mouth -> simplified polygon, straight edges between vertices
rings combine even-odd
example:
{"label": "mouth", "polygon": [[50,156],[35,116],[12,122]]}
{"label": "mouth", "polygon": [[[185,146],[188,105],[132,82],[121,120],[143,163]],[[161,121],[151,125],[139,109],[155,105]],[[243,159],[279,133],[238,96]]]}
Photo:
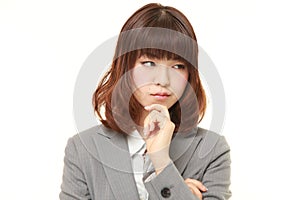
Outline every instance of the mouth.
{"label": "mouth", "polygon": [[153,96],[155,98],[159,100],[163,100],[169,98],[167,97],[171,96],[171,94],[163,92],[164,93],[159,93],[151,94],[151,96]]}

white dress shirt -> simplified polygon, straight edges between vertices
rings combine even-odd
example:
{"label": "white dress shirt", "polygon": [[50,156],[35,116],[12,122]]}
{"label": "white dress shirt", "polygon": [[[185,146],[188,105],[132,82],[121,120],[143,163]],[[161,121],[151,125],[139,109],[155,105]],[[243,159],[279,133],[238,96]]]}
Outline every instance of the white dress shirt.
{"label": "white dress shirt", "polygon": [[[149,166],[145,166],[145,158],[144,154],[146,149],[146,145],[144,140],[141,136],[137,130],[135,130],[135,131],[130,134],[132,135],[127,136],[128,145],[134,174],[134,176],[136,183],[140,199],[141,200],[148,200],[148,193],[144,185],[143,179],[146,169],[143,169],[147,167],[148,170]],[[147,159],[146,164],[149,163],[148,158]],[[148,179],[148,177],[146,181],[150,181]]]}

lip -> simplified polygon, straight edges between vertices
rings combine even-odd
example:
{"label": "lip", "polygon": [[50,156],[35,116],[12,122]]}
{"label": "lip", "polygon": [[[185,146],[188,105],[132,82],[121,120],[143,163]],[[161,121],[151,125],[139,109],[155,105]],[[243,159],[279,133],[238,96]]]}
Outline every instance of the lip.
{"label": "lip", "polygon": [[157,96],[170,96],[170,94],[166,92],[159,92],[157,93],[152,94],[150,95]]}
{"label": "lip", "polygon": [[160,92],[158,93],[152,94],[150,95],[159,100],[165,100],[166,99],[171,95],[165,92]]}

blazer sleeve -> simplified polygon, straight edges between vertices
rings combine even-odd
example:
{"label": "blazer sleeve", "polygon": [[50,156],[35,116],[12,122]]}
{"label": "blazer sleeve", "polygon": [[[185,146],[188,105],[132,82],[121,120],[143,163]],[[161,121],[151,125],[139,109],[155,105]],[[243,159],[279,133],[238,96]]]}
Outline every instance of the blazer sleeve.
{"label": "blazer sleeve", "polygon": [[84,174],[82,170],[81,165],[79,159],[78,153],[74,140],[74,138],[70,138],[65,149],[64,166],[62,182],[61,187],[61,191],[59,196],[60,200],[90,200],[91,198],[88,189]]}
{"label": "blazer sleeve", "polygon": [[231,182],[230,181],[231,168],[230,167],[231,163],[230,154],[230,149],[224,137],[225,136],[220,136],[216,144],[214,149],[209,163],[205,171],[201,182],[208,188],[207,192],[203,193],[203,200],[220,200],[229,199],[231,196],[231,192],[229,188]]}
{"label": "blazer sleeve", "polygon": [[150,181],[146,182],[144,182],[144,184],[149,194],[149,200],[161,200],[165,199],[176,200],[200,200],[195,196],[194,196],[184,181],[184,179],[182,178],[173,162],[171,162],[162,172]]}
{"label": "blazer sleeve", "polygon": [[[202,193],[203,197],[203,200],[220,200],[229,199],[231,193],[229,189],[230,181],[230,162],[229,147],[223,136],[219,138],[210,156],[205,165],[204,174],[195,174],[192,178],[198,177],[197,179],[201,182],[208,188],[207,192]],[[184,181],[183,177],[181,175],[174,164],[170,163],[163,171],[149,182],[144,182],[146,188],[149,194],[149,199],[152,200],[156,199],[193,200],[199,200],[195,195],[194,196]],[[202,166],[200,159],[198,159],[199,163],[198,165],[193,165],[198,167]],[[200,173],[204,169],[193,169]]]}

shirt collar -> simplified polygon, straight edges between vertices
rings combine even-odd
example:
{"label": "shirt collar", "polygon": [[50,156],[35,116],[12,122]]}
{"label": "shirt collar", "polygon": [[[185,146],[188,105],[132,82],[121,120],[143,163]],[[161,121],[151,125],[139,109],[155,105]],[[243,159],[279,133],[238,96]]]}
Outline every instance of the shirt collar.
{"label": "shirt collar", "polygon": [[137,130],[136,130],[131,133],[131,134],[127,136],[128,145],[130,156],[132,157],[133,155],[138,153],[143,154],[146,148],[145,147],[145,142],[143,138],[141,136]]}

